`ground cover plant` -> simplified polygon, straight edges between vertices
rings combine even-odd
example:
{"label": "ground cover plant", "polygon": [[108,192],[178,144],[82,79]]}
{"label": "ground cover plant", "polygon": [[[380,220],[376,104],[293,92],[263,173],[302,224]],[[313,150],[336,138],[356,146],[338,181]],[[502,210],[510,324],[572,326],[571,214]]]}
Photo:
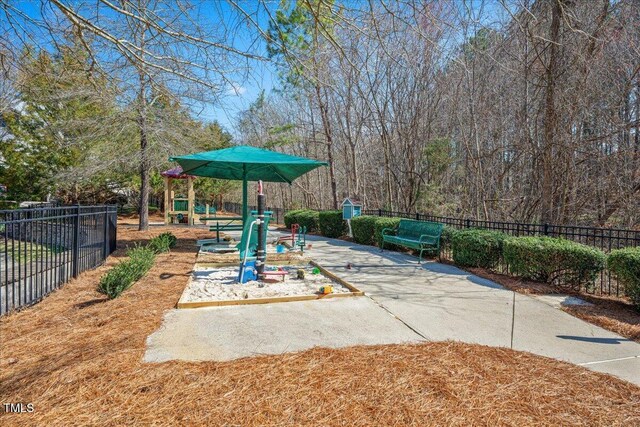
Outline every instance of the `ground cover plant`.
{"label": "ground cover plant", "polygon": [[221,362],[170,362],[150,365],[142,362],[146,338],[161,325],[163,312],[174,306],[187,281],[195,259],[195,239],[209,237],[208,231],[184,229],[174,231],[179,238],[175,252],[159,254],[151,271],[119,299],[104,300],[94,291],[100,277],[117,263],[117,257],[124,255],[124,246],[149,239],[158,229],[145,233],[119,229],[119,250],[99,269],[86,272],[37,305],[0,320],[3,349],[0,359],[0,400],[33,402],[37,411],[30,414],[0,414],[1,425],[184,425],[205,424],[226,425],[493,425],[535,426],[540,425],[637,425],[640,421],[640,388],[615,378],[562,362],[512,350],[451,342],[330,349],[318,348],[302,352]]}
{"label": "ground cover plant", "polygon": [[466,229],[455,232],[451,237],[451,243],[453,254],[453,260],[457,265],[471,267],[480,267],[490,269],[496,268],[500,263],[502,256],[502,246],[504,241],[507,236],[503,233],[495,231],[480,229]]}
{"label": "ground cover plant", "polygon": [[149,242],[148,247],[156,253],[160,253],[167,252],[176,245],[177,239],[173,233],[169,232],[165,232],[153,238]]}
{"label": "ground cover plant", "polygon": [[106,294],[111,299],[120,296],[122,292],[128,289],[136,282],[144,276],[153,265],[157,254],[167,252],[177,244],[177,238],[170,232],[166,232],[152,238],[146,246],[137,246],[127,251],[128,259],[121,262],[105,274],[101,279],[98,288],[99,292]]}
{"label": "ground cover plant", "polygon": [[578,290],[582,287],[592,287],[598,273],[605,267],[605,254],[598,249],[565,239],[546,237],[510,237],[504,243],[503,255],[504,261],[508,266],[510,273],[524,278],[572,288]]}
{"label": "ground cover plant", "polygon": [[631,248],[626,248],[612,251],[607,258],[607,266],[616,278],[624,285],[626,294],[635,305],[636,309],[640,311],[640,247],[635,247]]}

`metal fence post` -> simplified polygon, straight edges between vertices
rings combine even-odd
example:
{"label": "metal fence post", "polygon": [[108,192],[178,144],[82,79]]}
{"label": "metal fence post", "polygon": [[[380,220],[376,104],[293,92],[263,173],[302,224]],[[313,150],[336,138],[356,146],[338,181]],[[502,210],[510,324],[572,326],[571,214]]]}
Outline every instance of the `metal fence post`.
{"label": "metal fence post", "polygon": [[382,215],[382,209],[378,209],[378,216],[381,217]]}
{"label": "metal fence post", "polygon": [[548,236],[549,232],[549,225],[548,223],[544,223],[543,230],[543,234],[546,236]]}
{"label": "metal fence post", "polygon": [[104,206],[105,210],[104,216],[103,237],[103,261],[104,259],[105,261],[109,254],[108,245],[109,247],[109,210],[107,205]]}
{"label": "metal fence post", "polygon": [[74,220],[74,237],[72,255],[72,274],[75,279],[79,275],[79,251],[80,243],[79,245],[80,235],[80,205],[76,205],[76,214]]}
{"label": "metal fence post", "polygon": [[471,228],[471,221],[468,217],[466,220],[465,218],[465,228]]}

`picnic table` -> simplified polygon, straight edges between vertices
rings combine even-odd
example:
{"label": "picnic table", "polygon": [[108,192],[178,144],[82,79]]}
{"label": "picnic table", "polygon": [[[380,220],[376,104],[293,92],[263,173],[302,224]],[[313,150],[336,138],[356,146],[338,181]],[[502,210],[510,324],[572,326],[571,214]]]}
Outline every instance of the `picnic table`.
{"label": "picnic table", "polygon": [[216,242],[220,243],[220,231],[243,231],[243,218],[237,216],[233,217],[213,216],[210,217],[201,217],[200,219],[202,222],[215,221],[215,223],[210,225],[209,230],[211,231],[215,231],[216,235]]}

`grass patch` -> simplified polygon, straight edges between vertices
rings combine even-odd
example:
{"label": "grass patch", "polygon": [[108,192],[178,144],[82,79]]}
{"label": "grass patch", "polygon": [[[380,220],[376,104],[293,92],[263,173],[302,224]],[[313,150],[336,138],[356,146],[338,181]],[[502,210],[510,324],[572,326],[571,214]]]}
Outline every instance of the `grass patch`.
{"label": "grass patch", "polygon": [[3,240],[0,241],[0,253],[7,253],[11,259],[18,263],[22,264],[42,259],[46,257],[58,254],[63,252],[66,250],[64,247],[57,245],[52,246],[10,239],[6,242]]}

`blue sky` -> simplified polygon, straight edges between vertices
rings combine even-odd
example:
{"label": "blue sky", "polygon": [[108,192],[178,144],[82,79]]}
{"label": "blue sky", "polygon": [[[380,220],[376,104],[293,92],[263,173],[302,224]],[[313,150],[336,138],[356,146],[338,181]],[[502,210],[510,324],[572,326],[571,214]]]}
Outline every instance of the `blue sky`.
{"label": "blue sky", "polygon": [[245,81],[239,78],[236,79],[237,85],[233,88],[227,89],[224,98],[219,105],[206,105],[202,111],[194,111],[194,116],[202,121],[207,122],[217,121],[229,131],[233,133],[233,128],[237,114],[241,111],[247,109],[252,102],[256,100],[263,89],[268,94],[277,84],[277,76],[275,71],[270,64],[262,63],[254,63],[249,78]]}
{"label": "blue sky", "polygon": [[[277,83],[277,75],[272,65],[265,61],[247,61],[248,69],[226,75],[225,78],[233,84],[223,90],[223,95],[218,104],[207,104],[192,108],[193,117],[206,122],[217,121],[229,131],[233,132],[238,113],[247,108],[259,95],[263,90],[268,94]],[[220,0],[204,0],[199,5],[198,13],[201,13],[202,20],[210,19],[214,22],[222,20],[223,24],[233,27],[237,22],[238,13],[233,11],[228,3]],[[21,19],[18,13],[13,13],[14,18],[26,31],[20,35],[30,43],[46,49],[52,49],[53,45],[47,35],[36,27]],[[19,0],[11,3],[18,11],[33,19],[42,20],[41,8],[43,3],[39,1]],[[243,35],[241,30],[234,37],[233,45],[241,51],[252,48],[262,55],[266,56],[266,47],[247,38],[248,31]],[[257,14],[258,23],[264,29],[268,26],[268,15],[262,11]],[[240,5],[249,12],[255,12],[257,3],[250,1],[241,1]],[[5,27],[7,22],[4,14],[0,13],[0,26]],[[275,10],[279,2],[275,1],[267,4],[269,8]],[[47,5],[45,9],[50,11],[51,5]]]}
{"label": "blue sky", "polygon": [[[226,89],[222,101],[217,105],[206,105],[202,111],[194,111],[194,117],[206,122],[217,121],[229,131],[233,132],[238,113],[247,109],[252,102],[256,100],[263,90],[268,94],[278,83],[277,74],[273,65],[266,61],[248,61],[248,71],[225,76],[236,83],[232,86]],[[240,0],[238,4],[250,13],[257,12],[255,17],[260,27],[266,31],[269,17],[258,3],[251,0]],[[240,50],[245,51],[251,50],[250,44],[258,47],[258,53],[266,57],[266,47],[263,41],[255,45],[255,34],[248,35],[248,30],[246,34],[238,34],[235,46]],[[207,0],[216,1],[215,6],[208,8],[209,13],[222,15],[226,23],[233,26],[233,21],[237,14],[226,1],[218,0]],[[280,2],[275,0],[266,3],[268,8],[274,13]]]}
{"label": "blue sky", "polygon": [[[192,108],[193,117],[205,122],[217,121],[229,131],[233,133],[238,113],[243,110],[247,109],[263,90],[268,94],[278,83],[277,74],[273,65],[266,61],[247,61],[248,70],[234,72],[224,76],[234,84],[224,89],[224,93],[219,103],[202,105]],[[238,13],[224,0],[202,0],[197,10],[199,19],[234,28],[232,44],[239,50],[243,51],[254,48],[258,53],[266,57],[266,48],[264,42],[255,44],[250,31],[244,26],[238,24]],[[250,13],[255,13],[255,17],[261,28],[266,29],[268,25],[268,16],[258,3],[252,0],[240,0],[239,4]],[[41,2],[36,1],[19,0],[11,3],[24,13],[36,19],[41,19]],[[478,19],[481,23],[489,18],[497,18],[499,6],[498,0],[488,0]],[[476,0],[469,0],[465,2],[459,0],[459,6],[474,13],[480,13],[479,4]],[[45,35],[40,36],[36,34],[34,38],[42,48],[52,47]],[[272,13],[280,5],[278,0],[267,1],[267,6]],[[4,25],[6,21],[4,16],[0,14],[0,23]],[[75,2],[70,0],[70,5]],[[48,8],[53,8],[49,3]]]}

